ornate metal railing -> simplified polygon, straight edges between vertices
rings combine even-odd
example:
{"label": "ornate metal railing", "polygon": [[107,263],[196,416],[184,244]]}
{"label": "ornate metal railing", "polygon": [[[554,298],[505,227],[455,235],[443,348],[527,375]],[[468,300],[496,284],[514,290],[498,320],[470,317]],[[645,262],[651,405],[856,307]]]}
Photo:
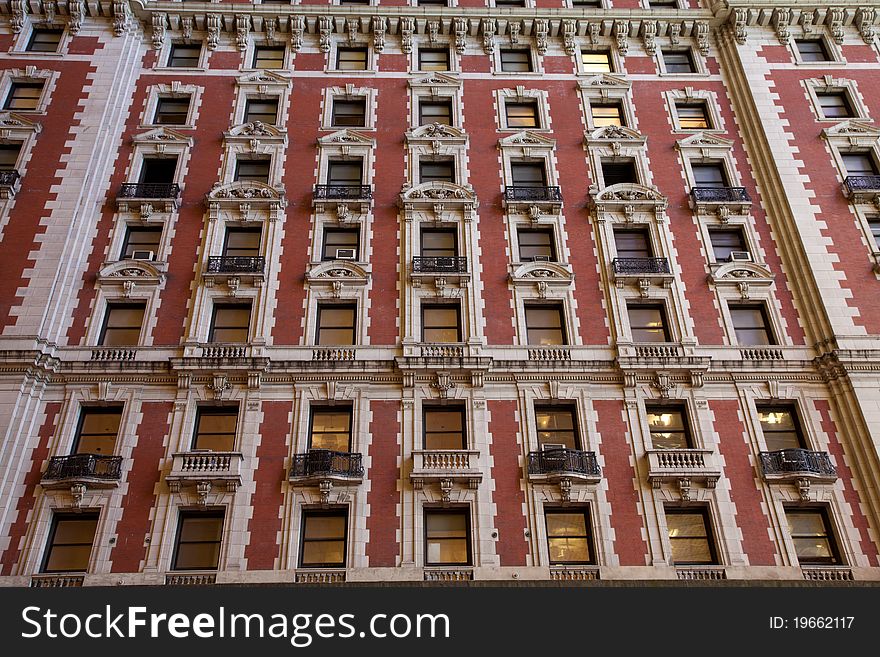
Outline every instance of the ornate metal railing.
{"label": "ornate metal railing", "polygon": [[15,170],[0,170],[0,185],[9,186],[13,186],[20,177],[19,171]]}
{"label": "ornate metal railing", "polygon": [[176,198],[180,192],[180,188],[178,184],[170,183],[123,183],[120,188],[119,194],[119,198],[167,199]]}
{"label": "ornate metal railing", "polygon": [[306,453],[295,455],[290,472],[290,477],[301,477],[327,475],[332,475],[350,477],[362,477],[364,473],[362,462],[362,455],[358,453],[349,453],[318,449],[313,449]]}
{"label": "ornate metal railing", "polygon": [[549,474],[563,472],[599,476],[601,472],[595,453],[591,452],[562,448],[564,449],[547,449],[529,453],[529,474]]}
{"label": "ornate metal railing", "polygon": [[612,262],[613,270],[615,274],[670,274],[668,259],[660,257],[645,257],[643,258],[615,258]]}
{"label": "ornate metal railing", "polygon": [[91,454],[76,454],[50,458],[47,470],[42,478],[49,479],[88,478],[114,480],[121,478],[122,457]]}
{"label": "ornate metal railing", "polygon": [[418,273],[466,273],[468,270],[468,260],[466,257],[434,256],[429,257],[423,256],[413,257],[413,272]]}
{"label": "ornate metal railing", "polygon": [[207,273],[263,273],[265,265],[265,258],[262,256],[209,256],[208,262]]}
{"label": "ornate metal railing", "polygon": [[808,473],[822,476],[837,477],[837,471],[826,452],[812,451],[804,449],[793,448],[769,452],[761,452],[759,456],[764,474],[769,475],[800,473]]}
{"label": "ornate metal railing", "polygon": [[372,187],[369,185],[315,185],[314,190],[314,198],[317,200],[367,200],[372,198]]}
{"label": "ornate metal railing", "polygon": [[538,186],[534,187],[518,186],[507,186],[505,189],[505,200],[510,201],[539,202],[562,202],[561,188],[557,186]]}
{"label": "ornate metal railing", "polygon": [[869,175],[867,176],[847,176],[844,182],[848,190],[852,192],[867,191],[875,191],[880,190],[880,175]]}
{"label": "ornate metal railing", "polygon": [[693,200],[698,203],[745,203],[752,201],[746,189],[741,187],[694,187],[691,192]]}

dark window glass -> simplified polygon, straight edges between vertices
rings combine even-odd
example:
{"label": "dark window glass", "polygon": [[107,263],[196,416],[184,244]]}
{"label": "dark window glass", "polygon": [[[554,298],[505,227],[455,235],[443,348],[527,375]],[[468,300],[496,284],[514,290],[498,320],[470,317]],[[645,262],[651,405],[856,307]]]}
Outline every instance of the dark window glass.
{"label": "dark window glass", "polygon": [[688,130],[696,130],[711,129],[712,127],[707,106],[703,103],[676,103],[675,106],[680,128]]}
{"label": "dark window glass", "polygon": [[665,310],[661,305],[629,305],[628,313],[633,342],[669,342],[669,337],[666,321]]}
{"label": "dark window glass", "polygon": [[778,406],[762,405],[757,407],[758,414],[766,446],[768,451],[778,451],[786,449],[802,449],[804,444],[796,410],[793,406]]}
{"label": "dark window glass", "polygon": [[229,228],[226,233],[223,251],[223,256],[231,256],[252,257],[259,256],[260,250],[261,237],[262,233],[260,228]]}
{"label": "dark window glass", "polygon": [[426,257],[457,257],[457,238],[455,230],[431,229],[424,229],[421,233],[421,256]]}
{"label": "dark window glass", "polygon": [[280,69],[284,67],[285,46],[256,46],[254,52],[252,67],[259,69]]}
{"label": "dark window glass", "polygon": [[530,51],[521,49],[501,49],[500,53],[501,65],[501,70],[505,72],[529,72],[533,71]]}
{"label": "dark window glass", "polygon": [[427,125],[435,123],[446,125],[454,125],[452,118],[452,104],[451,100],[441,100],[437,101],[433,100],[428,101],[424,100],[419,103],[419,125]]}
{"label": "dark window glass", "polygon": [[562,447],[575,450],[579,448],[578,426],[575,409],[569,406],[555,406],[535,405],[535,415],[539,445],[543,448],[550,447]]}
{"label": "dark window glass", "polygon": [[21,143],[15,143],[13,144],[0,144],[0,170],[15,170],[21,149]]}
{"label": "dark window glass", "polygon": [[846,93],[841,91],[841,92],[820,93],[816,95],[823,114],[824,118],[851,118],[855,116],[851,105]]}
{"label": "dark window glass", "polygon": [[236,162],[235,181],[253,181],[268,184],[270,171],[270,160],[264,159],[238,159]]}
{"label": "dark window glass", "polygon": [[318,307],[318,325],[316,339],[316,344],[329,346],[338,345],[355,345],[355,325],[356,305],[322,304]]}
{"label": "dark window glass", "polygon": [[168,67],[180,67],[193,68],[198,67],[201,53],[201,44],[194,45],[184,44],[172,44],[168,62]]}
{"label": "dark window glass", "polygon": [[713,188],[724,188],[729,186],[726,173],[724,167],[721,163],[712,163],[700,164],[692,163],[692,169],[696,187]]}
{"label": "dark window glass", "polygon": [[174,182],[177,168],[177,157],[169,157],[167,158],[144,158],[141,169],[139,182],[151,184],[169,184]]}
{"label": "dark window glass", "polygon": [[353,161],[330,161],[328,167],[328,184],[332,186],[358,186],[362,185],[363,167],[362,159]]}
{"label": "dark window glass", "polygon": [[682,509],[666,509],[666,518],[673,563],[677,565],[688,565],[711,564],[717,563],[715,549],[711,534],[711,527],[707,511],[703,509],[686,510]]}
{"label": "dark window glass", "polygon": [[193,450],[208,450],[222,452],[230,452],[234,450],[237,423],[238,419],[238,406],[202,406],[197,409],[195,429],[192,444]]}
{"label": "dark window glass", "polygon": [[366,48],[350,48],[340,47],[337,52],[337,70],[367,70],[367,57],[368,53]]}
{"label": "dark window glass", "polygon": [[43,565],[42,572],[48,573],[69,572],[84,572],[88,569],[92,547],[94,542],[99,516],[95,513],[59,514],[54,515]]}
{"label": "dark window glass", "polygon": [[187,121],[190,104],[190,96],[184,97],[159,97],[154,118],[154,123],[164,125],[185,125]]}
{"label": "dark window glass", "polygon": [[877,166],[874,159],[870,153],[864,152],[860,153],[848,153],[842,155],[844,165],[849,176],[870,176],[878,174]]}
{"label": "dark window glass", "polygon": [[566,333],[563,320],[563,310],[561,306],[541,304],[542,305],[525,305],[525,313],[527,336],[527,344],[540,346],[545,345],[567,345]]}
{"label": "dark window glass", "polygon": [[606,187],[623,183],[638,184],[639,181],[634,160],[602,160],[601,164],[604,182]]}
{"label": "dark window glass", "polygon": [[599,102],[590,104],[591,115],[593,126],[597,128],[609,126],[625,126],[626,122],[621,102]]}
{"label": "dark window glass", "polygon": [[832,61],[829,53],[822,39],[796,39],[795,44],[800,54],[801,60],[805,62],[824,61]]}
{"label": "dark window glass", "polygon": [[526,7],[525,0],[494,0],[495,7]]}
{"label": "dark window glass", "polygon": [[325,407],[312,407],[311,414],[310,449],[322,449],[340,452],[350,452],[351,442],[352,409],[348,407],[336,406],[327,406]]}
{"label": "dark window glass", "polygon": [[365,120],[366,114],[366,100],[362,98],[358,99],[333,99],[332,120],[333,127],[364,127],[366,124]]}
{"label": "dark window glass", "polygon": [[84,454],[113,455],[117,439],[122,416],[122,407],[116,406],[108,407],[85,407],[81,410],[74,447],[72,454]]}
{"label": "dark window glass", "polygon": [[873,217],[868,220],[869,225],[874,241],[874,251],[880,251],[880,217]]}
{"label": "dark window glass", "polygon": [[63,30],[39,28],[35,28],[32,32],[26,50],[33,52],[57,52],[63,32]]}
{"label": "dark window glass", "polygon": [[653,449],[688,449],[692,447],[689,428],[684,407],[664,406],[647,406],[646,410],[648,423]]}
{"label": "dark window glass", "polygon": [[547,185],[545,168],[543,162],[515,162],[511,164],[511,170],[513,186],[520,187],[544,187]]}
{"label": "dark window glass", "polygon": [[316,511],[312,510],[303,511],[302,548],[300,566],[306,568],[312,567],[341,568],[345,567],[346,557],[347,513],[343,510]]}
{"label": "dark window glass", "polygon": [[359,251],[359,231],[348,229],[325,229],[324,234],[324,244],[322,254],[322,260],[326,261],[340,259],[357,259]]}
{"label": "dark window glass", "polygon": [[450,53],[448,49],[420,48],[418,54],[419,69],[425,71],[446,71],[450,70]]}
{"label": "dark window glass", "polygon": [[184,511],[180,513],[173,567],[174,570],[216,570],[218,566],[225,514],[221,511],[197,512]]}
{"label": "dark window glass", "polygon": [[649,8],[677,8],[678,4],[677,0],[649,0]]}
{"label": "dark window glass", "polygon": [[614,230],[615,245],[618,258],[649,258],[653,256],[649,236],[647,230],[621,230]]}
{"label": "dark window glass", "polygon": [[581,51],[582,71],[590,73],[609,73],[613,72],[612,57],[610,51],[606,50],[601,50],[597,51]]}
{"label": "dark window glass", "polygon": [[549,559],[550,564],[590,564],[594,563],[590,520],[588,511],[584,509],[547,509],[545,513]]}
{"label": "dark window glass", "polygon": [[804,508],[792,507],[785,510],[790,532],[800,565],[833,565],[842,563],[826,509],[822,508]]}
{"label": "dark window glass", "polygon": [[663,50],[662,55],[667,73],[692,73],[696,72],[691,52],[688,50]]}
{"label": "dark window glass", "polygon": [[730,261],[732,252],[739,252],[748,251],[742,232],[738,229],[718,229],[709,232],[714,258],[716,262],[726,262]]}
{"label": "dark window glass", "polygon": [[729,309],[738,345],[744,346],[760,346],[776,344],[766,313],[765,307],[760,304],[730,304]]}
{"label": "dark window glass", "polygon": [[554,240],[552,230],[536,229],[518,229],[519,258],[521,262],[533,261],[537,258],[541,260],[555,261],[556,259]]}
{"label": "dark window glass", "polygon": [[440,305],[422,305],[422,341],[429,343],[452,343],[461,341],[460,310],[459,306],[446,304]]}
{"label": "dark window glass", "polygon": [[424,408],[424,449],[431,450],[465,450],[467,444],[465,430],[465,412],[463,408],[446,407]]}
{"label": "dark window glass", "polygon": [[450,159],[443,160],[425,160],[419,162],[420,178],[421,183],[437,181],[455,183],[455,170],[454,161]]}
{"label": "dark window glass", "polygon": [[19,111],[22,110],[36,110],[43,90],[43,82],[33,83],[14,82],[11,86],[4,103],[4,109]]}
{"label": "dark window glass", "polygon": [[584,7],[601,8],[602,4],[601,0],[572,0],[571,3],[573,7]]}
{"label": "dark window glass", "polygon": [[507,128],[540,128],[538,106],[536,101],[527,101],[523,102],[506,102],[505,107]]}
{"label": "dark window glass", "polygon": [[250,123],[259,122],[270,125],[274,125],[277,123],[278,109],[278,99],[261,99],[251,98],[246,101],[244,123]]}
{"label": "dark window glass", "polygon": [[227,343],[244,343],[248,341],[251,309],[250,304],[222,304],[214,307],[211,327],[208,342]]}
{"label": "dark window glass", "polygon": [[470,528],[470,520],[467,510],[432,510],[425,510],[425,561],[427,566],[438,565],[471,565]]}
{"label": "dark window glass", "polygon": [[448,0],[418,0],[417,6],[448,6]]}
{"label": "dark window glass", "polygon": [[146,306],[142,303],[137,304],[121,303],[109,303],[107,308],[101,333],[99,344],[105,346],[134,346],[138,344]]}
{"label": "dark window glass", "polygon": [[162,234],[162,227],[155,227],[131,226],[127,228],[125,240],[121,255],[121,259],[125,259],[132,258],[135,251],[149,251],[153,252],[155,257],[158,252]]}

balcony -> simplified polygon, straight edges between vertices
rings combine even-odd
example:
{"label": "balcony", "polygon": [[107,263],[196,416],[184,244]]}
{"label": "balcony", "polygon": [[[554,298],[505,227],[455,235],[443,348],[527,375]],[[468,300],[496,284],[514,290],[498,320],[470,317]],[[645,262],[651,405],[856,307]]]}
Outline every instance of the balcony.
{"label": "balcony", "polygon": [[824,483],[834,483],[838,477],[836,469],[826,452],[814,451],[796,448],[767,452],[760,452],[759,456],[764,479],[769,483],[793,483],[799,486],[809,486],[809,482]]}
{"label": "balcony", "polygon": [[866,176],[847,176],[844,181],[844,190],[847,197],[854,203],[875,203],[880,196],[880,175],[868,175]]}
{"label": "balcony", "polygon": [[451,284],[460,285],[470,280],[470,276],[467,257],[438,256],[429,257],[423,256],[413,256],[411,278],[415,286],[419,287],[426,281],[432,280],[435,287],[439,289]]}
{"label": "balcony", "polygon": [[752,201],[746,189],[741,187],[693,187],[691,193],[692,207],[700,212],[715,213],[726,216],[731,214],[735,215],[746,213],[751,205]]}
{"label": "balcony", "polygon": [[120,187],[117,197],[117,206],[120,211],[139,211],[142,217],[147,218],[154,212],[159,211],[169,213],[179,208],[180,185],[173,183],[123,183]]}
{"label": "balcony", "polygon": [[565,491],[572,481],[588,484],[594,484],[601,481],[601,471],[595,452],[561,448],[553,448],[530,452],[528,462],[528,470],[529,480],[533,483],[560,483],[563,488],[563,498],[565,499]]}
{"label": "balcony", "polygon": [[93,454],[76,454],[50,458],[46,472],[42,475],[41,484],[44,488],[50,489],[69,488],[80,485],[93,489],[104,488],[116,488],[121,477],[122,465],[122,456],[109,456]]}
{"label": "balcony", "polygon": [[683,500],[687,502],[690,498],[691,483],[697,481],[701,481],[709,488],[713,488],[720,477],[721,471],[715,462],[713,450],[705,449],[659,449],[647,451],[648,467],[648,480],[654,489],[659,489],[665,481],[677,483]]}
{"label": "balcony", "polygon": [[332,486],[336,484],[347,485],[358,485],[362,482],[364,474],[361,453],[340,452],[323,449],[312,449],[305,453],[295,455],[289,473],[288,480],[292,485],[307,486],[317,485],[321,489],[322,501],[327,501]]}
{"label": "balcony", "polygon": [[265,258],[261,256],[210,256],[203,277],[208,286],[212,286],[218,282],[224,282],[232,288],[236,288],[243,282],[254,284],[259,284],[264,281],[265,273]]}
{"label": "balcony", "polygon": [[16,170],[9,169],[5,170],[0,170],[0,199],[8,199],[14,197],[20,185],[20,173]]}
{"label": "balcony", "polygon": [[558,214],[562,204],[562,196],[560,186],[506,186],[503,198],[505,206],[508,210],[519,213],[524,213],[536,218],[542,214]]}
{"label": "balcony", "polygon": [[483,475],[478,466],[480,452],[475,450],[413,450],[413,468],[410,474],[410,479],[415,489],[422,489],[425,483],[439,482],[445,500],[448,501],[448,495],[454,483],[459,483],[473,489],[477,488],[482,480]]}
{"label": "balcony", "polygon": [[230,493],[234,492],[241,484],[241,467],[244,456],[239,452],[217,452],[206,450],[172,454],[172,471],[166,476],[166,480],[172,492],[178,492],[183,488],[189,486],[196,486],[200,498],[204,499],[209,491],[215,487]]}
{"label": "balcony", "polygon": [[331,184],[327,185],[314,185],[313,204],[317,212],[322,213],[326,211],[328,205],[334,208],[340,221],[347,221],[353,218],[352,211],[362,215],[368,212],[373,196],[371,185],[356,185]]}
{"label": "balcony", "polygon": [[671,287],[673,279],[667,258],[657,257],[639,257],[637,258],[615,258],[612,262],[612,269],[616,286],[621,289],[628,283],[636,285],[645,293],[652,283],[660,285],[665,288]]}

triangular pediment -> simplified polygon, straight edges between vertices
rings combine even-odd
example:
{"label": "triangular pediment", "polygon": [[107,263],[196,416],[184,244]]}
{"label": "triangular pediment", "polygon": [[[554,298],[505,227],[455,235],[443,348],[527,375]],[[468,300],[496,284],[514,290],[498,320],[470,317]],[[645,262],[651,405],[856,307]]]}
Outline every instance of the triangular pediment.
{"label": "triangular pediment", "polygon": [[629,89],[631,86],[631,82],[625,78],[603,73],[588,77],[578,82],[579,86],[583,89],[610,88]]}
{"label": "triangular pediment", "polygon": [[190,144],[192,143],[192,138],[184,133],[162,126],[134,136],[133,141],[137,143],[172,143],[176,142]]}
{"label": "triangular pediment", "polygon": [[457,140],[467,139],[467,135],[462,129],[443,124],[435,123],[422,125],[407,133],[408,140]]}
{"label": "triangular pediment", "polygon": [[6,129],[33,130],[37,132],[41,131],[41,125],[31,121],[25,117],[11,112],[0,112],[0,129]]}
{"label": "triangular pediment", "polygon": [[433,72],[410,80],[409,87],[453,87],[457,88],[461,86],[461,80],[454,76],[437,72]]}
{"label": "triangular pediment", "polygon": [[677,141],[677,146],[679,149],[684,148],[716,148],[729,149],[733,147],[734,142],[716,135],[703,132],[699,132]]}
{"label": "triangular pediment", "polygon": [[522,131],[503,138],[498,142],[502,146],[520,146],[536,147],[555,148],[556,144],[555,140],[538,133],[527,131]]}
{"label": "triangular pediment", "polygon": [[241,75],[236,80],[238,85],[280,85],[287,86],[291,83],[289,78],[270,71],[263,70]]}
{"label": "triangular pediment", "polygon": [[828,127],[823,130],[823,134],[827,137],[862,137],[875,138],[880,137],[880,129],[868,123],[857,120],[847,120]]}
{"label": "triangular pediment", "polygon": [[375,146],[375,140],[364,134],[357,131],[345,129],[323,136],[318,139],[319,144],[324,145],[352,145]]}
{"label": "triangular pediment", "polygon": [[587,139],[591,141],[601,140],[606,141],[613,141],[617,142],[622,141],[636,142],[643,143],[646,138],[638,132],[630,128],[621,126],[605,126],[595,130],[587,135]]}

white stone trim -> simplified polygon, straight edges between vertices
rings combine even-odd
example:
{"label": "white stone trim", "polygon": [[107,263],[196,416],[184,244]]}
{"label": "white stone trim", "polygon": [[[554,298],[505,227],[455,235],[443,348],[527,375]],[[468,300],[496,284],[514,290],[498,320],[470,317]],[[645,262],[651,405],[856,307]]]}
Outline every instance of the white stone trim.
{"label": "white stone trim", "polygon": [[[867,122],[871,121],[870,113],[859,92],[856,81],[843,78],[835,78],[830,75],[826,75],[822,78],[816,78],[803,81],[814,113],[818,122],[823,123],[838,124],[845,121]],[[838,117],[825,117],[820,105],[818,95],[822,93],[840,93],[844,95],[854,116],[842,119]]]}
{"label": "white stone trim", "polygon": [[185,123],[181,125],[168,126],[174,129],[194,129],[198,121],[201,102],[201,97],[204,87],[192,84],[183,84],[176,80],[169,84],[160,84],[152,85],[147,88],[147,99],[144,111],[141,117],[139,128],[145,130],[163,126],[167,124],[159,124],[154,121],[160,96],[166,96],[176,98],[189,97],[189,109]]}
{"label": "white stone trim", "polygon": [[[720,111],[716,92],[702,89],[695,89],[691,87],[685,87],[681,89],[671,90],[663,92],[673,127],[673,132],[690,134],[698,132],[709,133],[726,133],[726,128],[723,116]],[[676,108],[676,102],[697,103],[702,103],[707,111],[710,127],[702,129],[689,129],[681,127]]]}
{"label": "white stone trim", "polygon": [[[525,131],[537,133],[552,133],[548,97],[548,92],[544,90],[528,89],[521,84],[514,88],[495,89],[498,131],[515,133]],[[506,106],[507,101],[515,103],[534,101],[537,107],[537,115],[539,126],[530,128],[512,127],[507,125]]]}
{"label": "white stone trim", "polygon": [[343,86],[328,87],[323,90],[322,105],[321,130],[334,131],[346,129],[346,127],[334,126],[332,121],[333,117],[333,106],[336,99],[345,100],[364,99],[365,107],[364,126],[352,127],[353,130],[375,130],[377,117],[377,100],[378,90],[368,87],[358,87],[350,83]]}

